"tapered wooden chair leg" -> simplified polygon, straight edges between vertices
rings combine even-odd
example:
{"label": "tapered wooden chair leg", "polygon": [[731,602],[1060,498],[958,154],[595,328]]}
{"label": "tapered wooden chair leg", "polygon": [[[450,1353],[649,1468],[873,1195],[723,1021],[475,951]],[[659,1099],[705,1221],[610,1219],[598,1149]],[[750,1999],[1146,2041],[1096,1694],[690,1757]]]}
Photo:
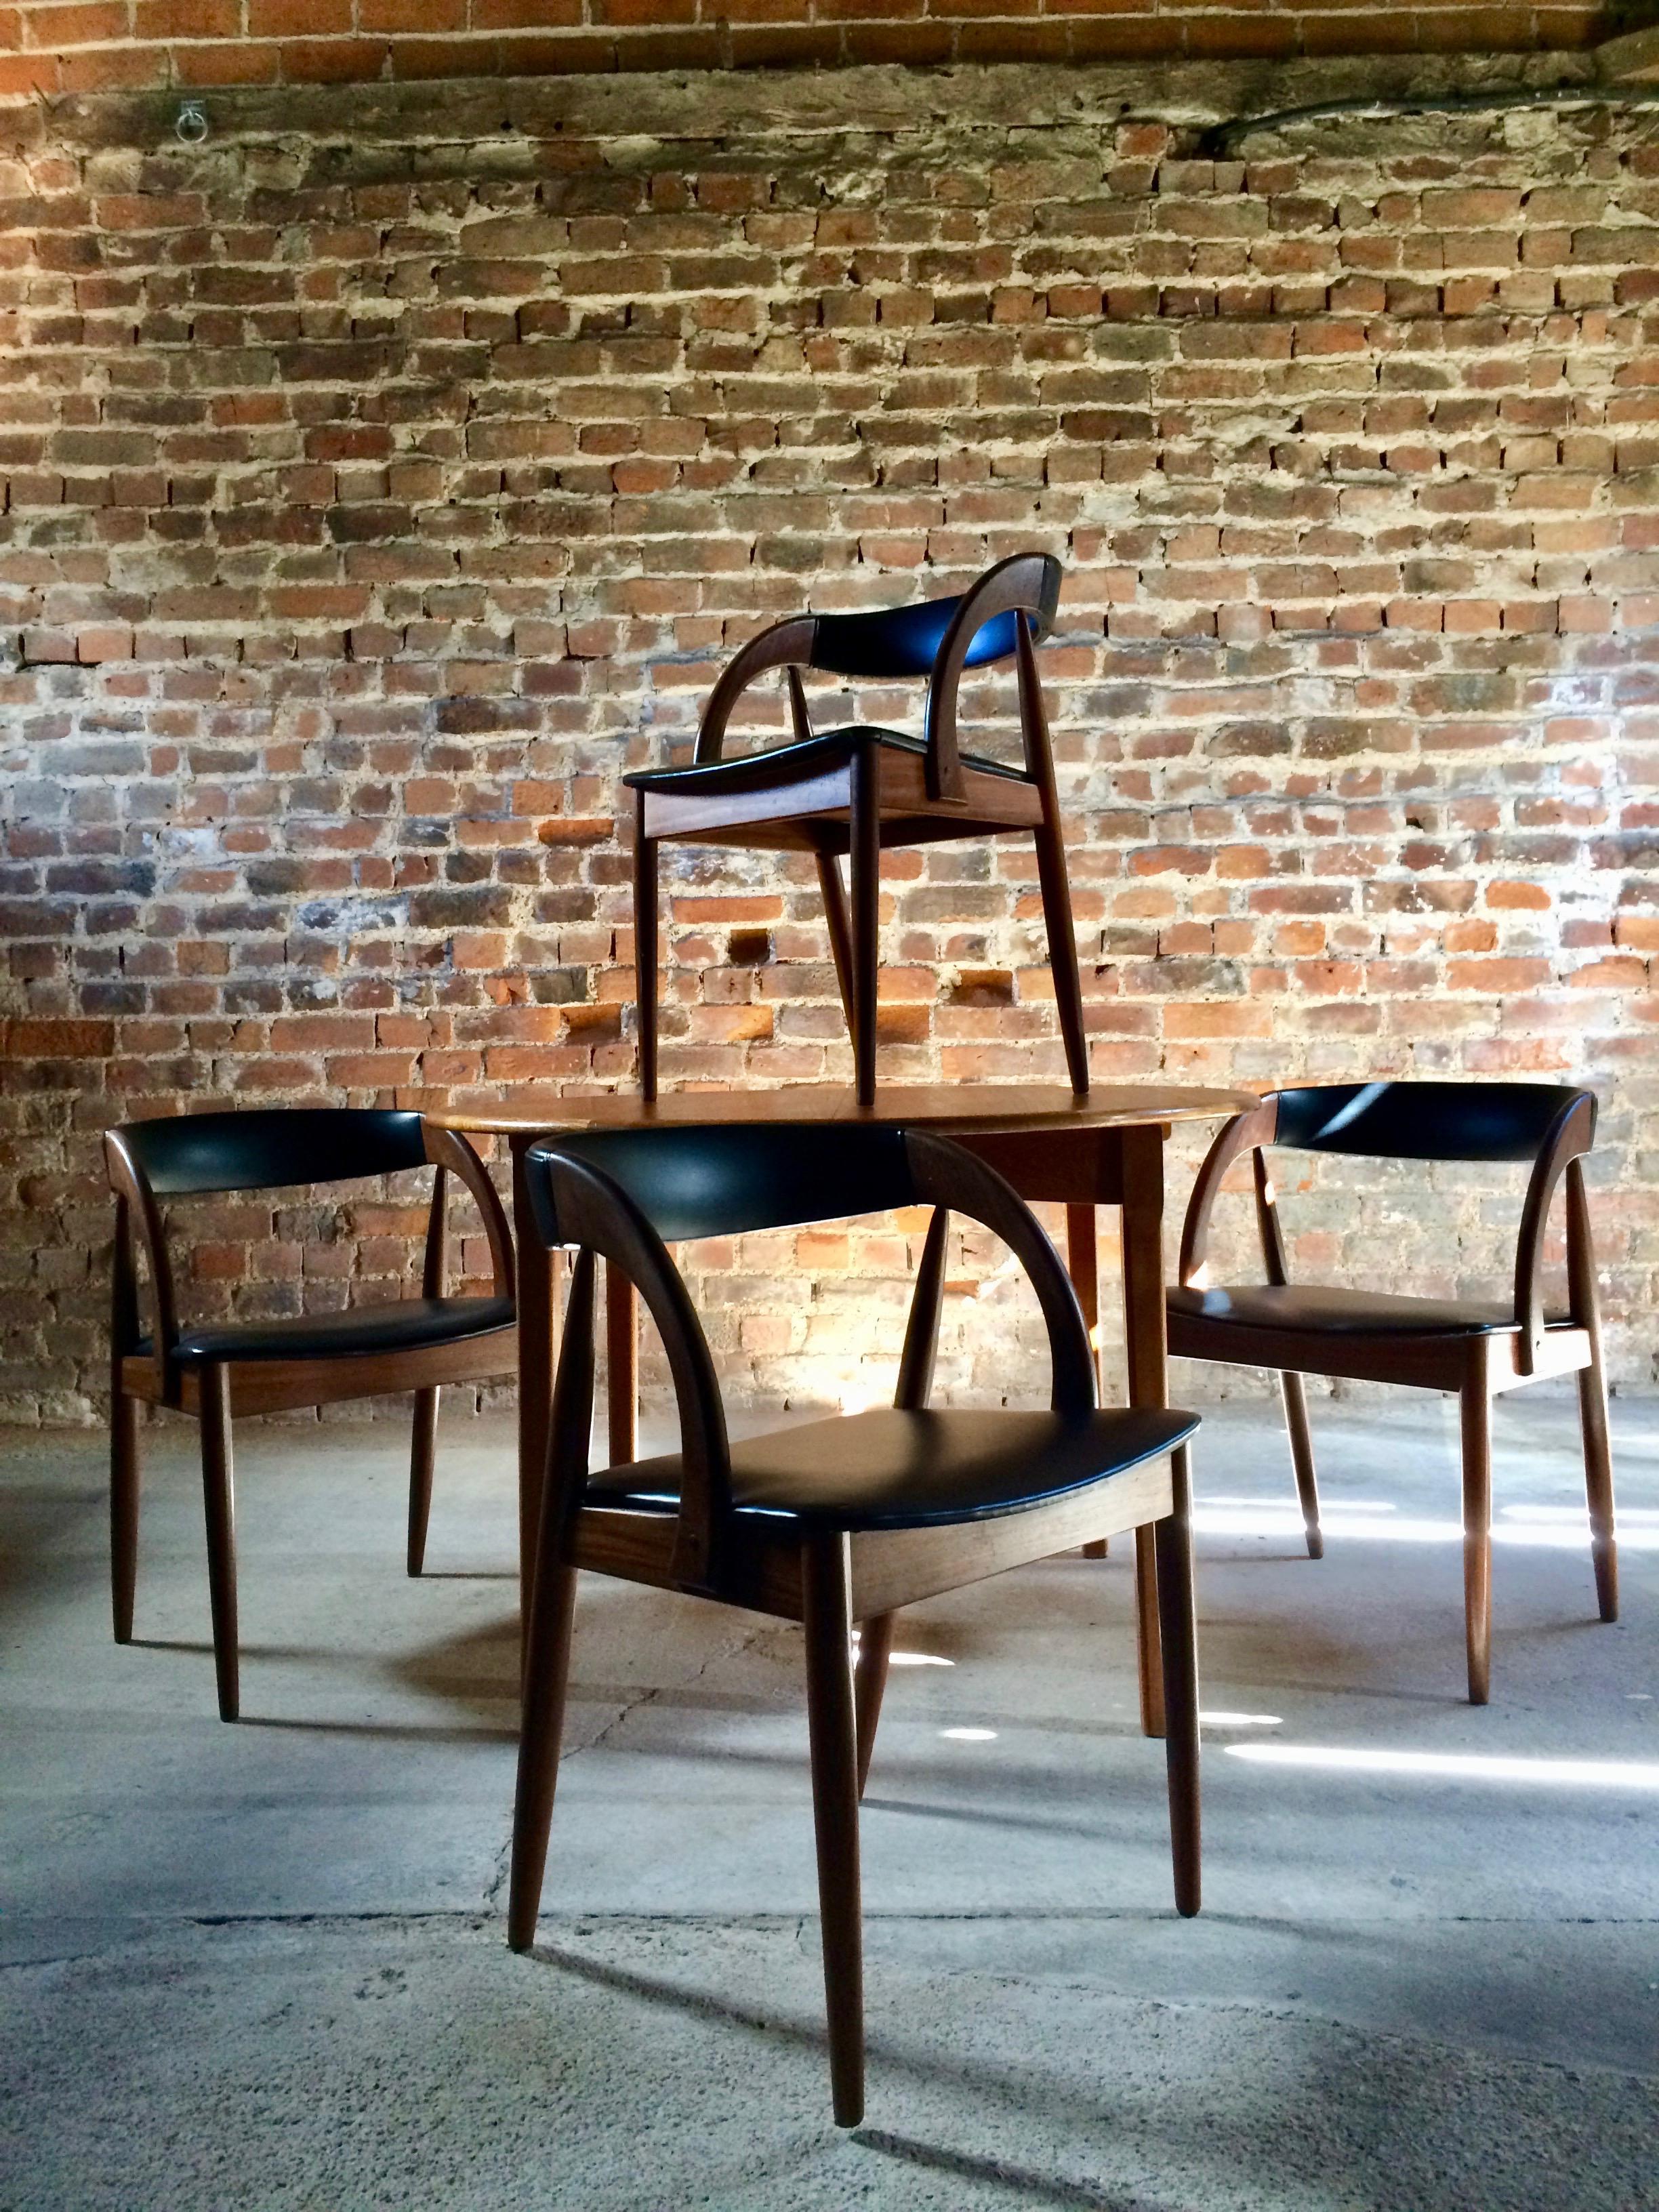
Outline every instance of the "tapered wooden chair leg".
{"label": "tapered wooden chair leg", "polygon": [[[1092,1351],[1097,1402],[1103,1402],[1099,1322],[1099,1281],[1097,1228],[1095,1206],[1089,1202],[1067,1202],[1066,1211],[1067,1270],[1079,1297]],[[1110,1554],[1109,1540],[1093,1540],[1080,1547],[1085,1558],[1103,1559]]]}
{"label": "tapered wooden chair leg", "polygon": [[412,1577],[420,1576],[423,1566],[433,1485],[440,1390],[435,1386],[416,1392],[415,1400],[408,1514],[407,1573]]}
{"label": "tapered wooden chair leg", "polygon": [[1285,1370],[1280,1376],[1282,1395],[1296,1482],[1304,1521],[1308,1555],[1316,1559],[1323,1557],[1323,1538],[1320,1522],[1319,1497],[1304,1379],[1301,1374]]}
{"label": "tapered wooden chair leg", "polygon": [[659,933],[659,929],[657,842],[642,833],[642,803],[636,824],[634,855],[634,908],[639,1066],[642,1097],[648,1101],[656,1099],[658,1093]]}
{"label": "tapered wooden chair leg", "polygon": [[140,1401],[118,1389],[112,1395],[111,1446],[111,1524],[112,1589],[114,1640],[120,1644],[131,1641],[134,1611],[141,1481],[139,1450]]}
{"label": "tapered wooden chair leg", "polygon": [[857,2125],[864,2110],[864,2045],[858,1798],[858,1747],[850,1645],[850,1558],[847,1537],[840,1535],[811,1542],[803,1555],[808,1713],[834,2115],[838,2125]]}
{"label": "tapered wooden chair leg", "polygon": [[1491,1401],[1485,1340],[1471,1356],[1471,1364],[1461,1392],[1463,1506],[1463,1549],[1468,1694],[1471,1704],[1486,1705],[1489,1700],[1491,1627]]}
{"label": "tapered wooden chair leg", "polygon": [[817,855],[817,868],[839,994],[850,1036],[854,1033],[854,957],[847,900],[837,859],[832,854],[821,853]]}
{"label": "tapered wooden chair leg", "polygon": [[576,1578],[575,1571],[556,1556],[539,1561],[535,1580],[526,1672],[522,1729],[513,1824],[507,1942],[514,1950],[523,1952],[534,1942],[558,1771],[567,1691]]}
{"label": "tapered wooden chair leg", "polygon": [[1166,1753],[1175,1896],[1178,1912],[1184,1917],[1197,1914],[1201,1903],[1201,1856],[1199,1692],[1190,1516],[1190,1476],[1187,1452],[1174,1454],[1174,1510],[1154,1528],[1158,1561],[1158,1593],[1164,1670]]}
{"label": "tapered wooden chair leg", "polygon": [[1069,1078],[1074,1093],[1085,1094],[1089,1088],[1089,1069],[1082,994],[1061,829],[1058,818],[1045,807],[1044,818],[1035,831],[1040,883],[1051,970]]}
{"label": "tapered wooden chair leg", "polygon": [[1144,1525],[1135,1529],[1135,1589],[1138,1671],[1142,1731],[1147,1737],[1158,1738],[1165,1734],[1165,1711],[1158,1612],[1158,1579],[1156,1541],[1152,1528]]}
{"label": "tapered wooden chair leg", "polygon": [[887,1680],[896,1616],[890,1613],[873,1617],[862,1624],[855,1677],[855,1695],[859,1794],[861,1799],[866,1788]]}
{"label": "tapered wooden chair leg", "polygon": [[854,760],[850,824],[850,910],[852,1024],[856,1094],[860,1105],[871,1106],[875,1098],[879,906],[879,817],[876,761],[867,749]]}
{"label": "tapered wooden chair leg", "polygon": [[210,1604],[220,1717],[228,1723],[238,1719],[240,1708],[238,1633],[229,1370],[220,1364],[203,1368],[200,1376],[200,1425]]}
{"label": "tapered wooden chair leg", "polygon": [[1590,1218],[1582,1161],[1576,1158],[1569,1164],[1566,1176],[1569,1279],[1574,1318],[1588,1331],[1591,1360],[1577,1376],[1582,1438],[1595,1578],[1601,1620],[1611,1622],[1618,1618],[1618,1574],[1612,1473],[1607,1425],[1607,1393],[1602,1360],[1599,1301]]}
{"label": "tapered wooden chair leg", "polygon": [[1616,1621],[1619,1613],[1618,1559],[1614,1531],[1614,1505],[1607,1421],[1606,1384],[1598,1347],[1593,1364],[1579,1371],[1577,1383],[1593,1564],[1600,1619],[1605,1622]]}

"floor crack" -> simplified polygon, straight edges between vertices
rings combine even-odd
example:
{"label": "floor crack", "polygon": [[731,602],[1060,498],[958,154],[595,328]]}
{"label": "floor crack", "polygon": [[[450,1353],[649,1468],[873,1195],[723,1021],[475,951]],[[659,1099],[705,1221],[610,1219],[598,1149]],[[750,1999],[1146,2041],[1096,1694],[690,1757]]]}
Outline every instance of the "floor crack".
{"label": "floor crack", "polygon": [[[561,1748],[560,1766],[607,1743],[630,1718],[665,1697],[696,1686],[719,1662],[740,1657],[781,1626],[777,1621],[763,1618],[733,1640],[721,1643],[689,1674],[672,1682],[653,1684],[622,1705],[595,1735]],[[486,1910],[499,1905],[511,1872],[512,1841],[510,1832],[496,1854],[495,1869],[483,1893],[483,1904]]]}

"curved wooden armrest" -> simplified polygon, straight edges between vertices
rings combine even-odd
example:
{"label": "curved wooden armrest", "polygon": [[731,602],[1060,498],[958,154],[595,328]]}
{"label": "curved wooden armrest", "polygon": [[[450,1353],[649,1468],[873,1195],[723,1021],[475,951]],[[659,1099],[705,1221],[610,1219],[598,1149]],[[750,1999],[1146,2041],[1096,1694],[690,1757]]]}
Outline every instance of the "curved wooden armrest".
{"label": "curved wooden armrest", "polygon": [[1012,1251],[1036,1291],[1048,1334],[1053,1377],[1051,1402],[1054,1411],[1073,1419],[1095,1408],[1095,1364],[1085,1319],[1074,1288],[1056,1251],[1030,1209],[997,1170],[947,1139],[914,1128],[905,1131],[906,1153],[919,1197],[941,1209],[938,1265],[942,1260],[944,1210],[963,1213],[994,1231]]}
{"label": "curved wooden armrest", "polygon": [[1277,1126],[1277,1101],[1270,1096],[1261,1105],[1235,1117],[1218,1133],[1198,1172],[1184,1220],[1179,1259],[1178,1280],[1182,1287],[1191,1287],[1206,1260],[1212,1212],[1224,1176],[1238,1157],[1273,1142]]}
{"label": "curved wooden armrest", "polygon": [[929,685],[925,721],[927,791],[931,798],[961,801],[966,795],[959,750],[957,711],[960,681],[969,647],[988,621],[1012,611],[1029,618],[1020,624],[1019,684],[1028,769],[1033,769],[1032,747],[1044,744],[1041,699],[1031,656],[1030,625],[1036,623],[1039,635],[1053,618],[1054,567],[1049,556],[1029,553],[1012,556],[990,568],[963,597],[942,640]]}
{"label": "curved wooden armrest", "polygon": [[104,1140],[107,1171],[117,1198],[116,1328],[130,1329],[131,1340],[112,1346],[117,1358],[136,1347],[138,1291],[132,1264],[131,1232],[135,1221],[145,1260],[153,1320],[151,1340],[157,1395],[170,1402],[174,1349],[179,1335],[174,1286],[161,1212],[148,1178],[118,1131],[106,1131]]}
{"label": "curved wooden armrest", "polygon": [[[1542,1291],[1543,1249],[1555,1190],[1569,1164],[1592,1150],[1596,1104],[1593,1095],[1584,1091],[1569,1102],[1550,1126],[1534,1163],[1523,1205],[1518,1239],[1515,1285],[1516,1319],[1520,1334],[1516,1362],[1522,1375],[1533,1374],[1544,1340],[1546,1327]],[[1569,1271],[1573,1287],[1573,1322],[1580,1327],[1591,1324],[1579,1310],[1581,1286],[1594,1280],[1588,1255],[1569,1252]],[[1570,1220],[1570,1244],[1577,1234]]]}
{"label": "curved wooden armrest", "polygon": [[[720,761],[726,729],[739,696],[758,676],[774,668],[810,665],[817,629],[817,618],[810,615],[788,618],[769,627],[740,648],[718,680],[699,727],[694,753],[694,764],[702,765]],[[804,727],[805,703],[797,677],[791,685],[792,720],[797,738],[811,735],[810,727]]]}
{"label": "curved wooden armrest", "polygon": [[529,1188],[538,1231],[548,1246],[574,1243],[618,1267],[634,1285],[658,1328],[668,1359],[679,1421],[682,1480],[673,1565],[676,1581],[687,1589],[708,1587],[720,1528],[729,1513],[731,1487],[730,1449],[723,1406],[707,1342],[688,1293],[661,1238],[634,1200],[611,1179],[580,1160],[543,1150],[537,1163],[546,1166],[546,1182],[532,1173]]}
{"label": "curved wooden armrest", "polygon": [[516,1298],[516,1274],[514,1249],[507,1217],[493,1184],[477,1153],[459,1133],[423,1120],[422,1129],[426,1156],[438,1170],[433,1196],[433,1219],[428,1238],[428,1267],[425,1294],[433,1297],[442,1295],[441,1256],[437,1257],[437,1284],[431,1281],[433,1257],[441,1255],[441,1231],[444,1174],[452,1170],[467,1188],[478,1206],[490,1251],[494,1294],[498,1297]]}

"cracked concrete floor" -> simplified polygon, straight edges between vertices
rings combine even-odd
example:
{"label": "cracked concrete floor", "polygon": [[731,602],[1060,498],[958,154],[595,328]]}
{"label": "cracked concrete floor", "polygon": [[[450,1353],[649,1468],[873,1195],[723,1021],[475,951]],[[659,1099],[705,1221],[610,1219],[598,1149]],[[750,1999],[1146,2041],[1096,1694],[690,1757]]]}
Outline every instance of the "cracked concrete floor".
{"label": "cracked concrete floor", "polygon": [[1061,1559],[919,1607],[906,1623],[864,1822],[871,2061],[867,2124],[847,2136],[829,2124],[798,1640],[788,1627],[610,1583],[587,1586],[579,1613],[570,1725],[538,1953],[513,1959],[498,1915],[514,1753],[511,1435],[502,1421],[445,1428],[427,1578],[401,1573],[402,1431],[246,1425],[239,1443],[245,1722],[215,1718],[193,1431],[151,1431],[136,1645],[108,1642],[100,1440],[14,1431],[0,1438],[0,2209],[262,2207],[1020,2207],[1613,2212],[1659,2205],[1659,1946],[1652,1851],[1659,1814],[1659,1406],[1614,1406],[1626,1602],[1620,1627],[1595,1623],[1567,1405],[1540,1392],[1499,1408],[1494,1704],[1463,1704],[1453,1427],[1438,1401],[1316,1409],[1330,1534],[1324,1562],[1301,1557],[1281,1438],[1267,1407],[1218,1407],[1200,1439],[1200,1594],[1206,1713],[1206,1914],[1184,1924],[1170,1911],[1161,1755],[1136,1732],[1127,1563]]}

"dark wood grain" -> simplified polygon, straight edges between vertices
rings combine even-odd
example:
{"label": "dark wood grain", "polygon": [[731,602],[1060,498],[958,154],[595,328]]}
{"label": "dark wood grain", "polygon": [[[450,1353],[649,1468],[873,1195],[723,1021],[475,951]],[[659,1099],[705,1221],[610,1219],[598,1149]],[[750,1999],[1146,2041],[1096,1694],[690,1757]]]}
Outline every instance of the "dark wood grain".
{"label": "dark wood grain", "polygon": [[204,1370],[201,1378],[201,1441],[210,1606],[220,1717],[228,1723],[238,1719],[240,1705],[236,1569],[229,1378],[227,1366],[216,1364]]}
{"label": "dark wood grain", "polygon": [[862,1106],[851,1087],[813,1085],[735,1091],[726,1085],[682,1088],[647,1102],[632,1092],[538,1091],[526,1086],[506,1098],[453,1100],[427,1115],[435,1125],[468,1133],[527,1137],[590,1129],[743,1124],[799,1127],[864,1120],[935,1127],[966,1137],[1098,1130],[1218,1119],[1255,1104],[1251,1093],[1165,1084],[1097,1085],[1081,1099],[1061,1085],[944,1085],[878,1086],[872,1103]]}
{"label": "dark wood grain", "polygon": [[842,2127],[856,2126],[864,2112],[864,2037],[859,1814],[859,1754],[850,1644],[850,1575],[847,1537],[823,1535],[806,1546],[803,1558],[807,1705],[834,2117]]}
{"label": "dark wood grain", "polygon": [[1600,1617],[1605,1623],[1618,1620],[1619,1592],[1613,1480],[1607,1423],[1607,1389],[1602,1357],[1599,1295],[1583,1162],[1574,1158],[1566,1169],[1567,1229],[1570,1309],[1574,1322],[1584,1332],[1588,1357],[1577,1375],[1593,1565]]}
{"label": "dark wood grain", "polygon": [[1167,1769],[1175,1891],[1177,1910],[1183,1917],[1196,1915],[1201,1902],[1201,1853],[1199,1692],[1190,1520],[1191,1499],[1189,1456],[1184,1447],[1172,1456],[1170,1512],[1155,1523]]}
{"label": "dark wood grain", "polygon": [[896,1613],[890,1612],[866,1620],[861,1626],[854,1681],[858,1753],[858,1791],[861,1800],[866,1785],[889,1672],[896,1620]]}
{"label": "dark wood grain", "polygon": [[[1162,1407],[1169,1404],[1163,1253],[1163,1140],[1160,1130],[1142,1127],[1126,1133],[1123,1141],[1123,1201],[1120,1213],[1129,1404],[1137,1407]],[[1135,1562],[1139,1675],[1142,1729],[1147,1735],[1164,1734],[1165,1717],[1160,1645],[1157,1550],[1152,1529],[1141,1527],[1135,1534]]]}
{"label": "dark wood grain", "polygon": [[1474,1705],[1486,1705],[1490,1696],[1492,1518],[1492,1401],[1486,1339],[1477,1339],[1468,1351],[1468,1370],[1460,1401],[1462,1477],[1463,1561],[1468,1699]]}

